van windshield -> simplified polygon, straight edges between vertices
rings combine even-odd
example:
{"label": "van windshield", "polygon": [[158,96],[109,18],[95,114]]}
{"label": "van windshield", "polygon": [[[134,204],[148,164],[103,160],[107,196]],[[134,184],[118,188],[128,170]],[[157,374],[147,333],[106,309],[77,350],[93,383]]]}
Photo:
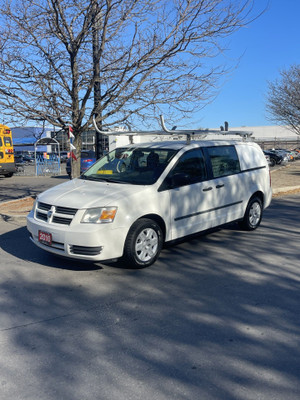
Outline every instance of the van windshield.
{"label": "van windshield", "polygon": [[150,185],[155,183],[170,161],[178,151],[172,149],[148,148],[140,148],[118,148],[112,151],[101,158],[89,169],[81,176],[81,179],[122,183],[127,183],[139,185]]}

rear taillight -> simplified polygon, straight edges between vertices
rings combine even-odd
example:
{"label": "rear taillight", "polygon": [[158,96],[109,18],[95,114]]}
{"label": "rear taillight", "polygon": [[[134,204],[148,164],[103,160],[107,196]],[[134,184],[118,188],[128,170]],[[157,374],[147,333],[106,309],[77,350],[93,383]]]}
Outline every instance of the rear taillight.
{"label": "rear taillight", "polygon": [[85,159],[81,161],[85,162],[92,162],[94,160],[90,159]]}

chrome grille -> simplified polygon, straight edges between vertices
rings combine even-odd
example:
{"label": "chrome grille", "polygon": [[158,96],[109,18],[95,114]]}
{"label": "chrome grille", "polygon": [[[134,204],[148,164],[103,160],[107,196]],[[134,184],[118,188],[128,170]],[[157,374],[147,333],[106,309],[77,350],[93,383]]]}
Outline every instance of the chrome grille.
{"label": "chrome grille", "polygon": [[38,209],[46,211],[49,211],[51,209],[51,205],[45,203],[39,202],[38,203]]}
{"label": "chrome grille", "polygon": [[47,221],[47,214],[45,213],[43,213],[39,211],[37,211],[36,214],[36,218],[39,219],[44,220],[42,221]]}
{"label": "chrome grille", "polygon": [[70,225],[78,209],[59,206],[55,206],[47,203],[39,202],[38,201],[35,215],[36,219],[41,220],[50,224]]}
{"label": "chrome grille", "polygon": [[55,216],[55,214],[52,219],[53,224],[54,223],[66,225],[70,225],[71,221],[73,220],[69,218],[64,218],[59,216]]}
{"label": "chrome grille", "polygon": [[64,207],[58,206],[56,208],[56,212],[62,214],[73,215],[74,217],[75,213],[76,215],[77,209]]}

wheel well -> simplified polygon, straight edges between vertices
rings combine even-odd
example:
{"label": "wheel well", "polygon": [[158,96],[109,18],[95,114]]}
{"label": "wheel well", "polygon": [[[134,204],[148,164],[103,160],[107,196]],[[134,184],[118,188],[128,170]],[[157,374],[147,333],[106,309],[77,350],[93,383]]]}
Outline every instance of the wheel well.
{"label": "wheel well", "polygon": [[156,222],[160,227],[163,233],[164,239],[166,235],[166,226],[164,221],[159,215],[155,214],[146,214],[148,215],[144,215],[138,219],[145,218],[150,219]]}
{"label": "wheel well", "polygon": [[249,200],[249,202],[252,198],[257,197],[261,200],[263,207],[264,205],[264,196],[263,192],[259,191],[258,191],[254,193]]}

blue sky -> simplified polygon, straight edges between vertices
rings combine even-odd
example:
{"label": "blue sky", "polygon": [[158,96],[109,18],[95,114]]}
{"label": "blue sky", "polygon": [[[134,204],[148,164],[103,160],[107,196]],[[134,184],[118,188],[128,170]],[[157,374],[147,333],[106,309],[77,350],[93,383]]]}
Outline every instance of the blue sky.
{"label": "blue sky", "polygon": [[[300,0],[269,0],[268,8],[263,15],[246,27],[241,29],[227,40],[228,46],[225,60],[234,63],[241,57],[239,64],[231,74],[227,76],[220,88],[218,96],[208,105],[196,114],[187,123],[186,127],[217,128],[223,124],[225,120],[229,122],[229,127],[275,125],[268,118],[266,111],[266,98],[268,87],[268,81],[273,81],[279,77],[279,71],[292,65],[300,63]],[[267,4],[267,0],[257,0],[258,9],[262,9],[263,5]]]}

